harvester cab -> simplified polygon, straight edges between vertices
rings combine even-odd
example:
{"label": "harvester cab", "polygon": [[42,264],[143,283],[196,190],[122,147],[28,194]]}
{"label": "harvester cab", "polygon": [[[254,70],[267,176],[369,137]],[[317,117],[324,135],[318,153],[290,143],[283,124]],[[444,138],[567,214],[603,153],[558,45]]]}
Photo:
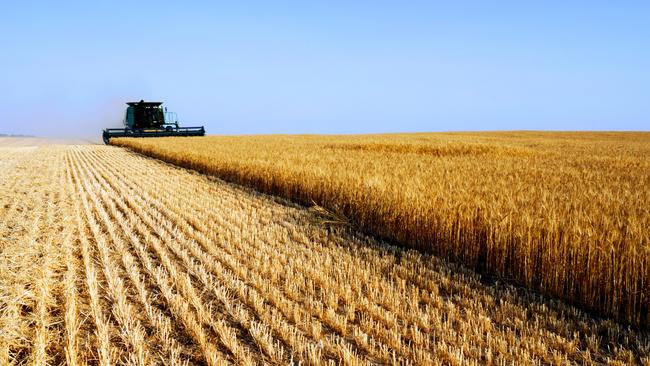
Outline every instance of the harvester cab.
{"label": "harvester cab", "polygon": [[146,102],[142,100],[138,102],[128,102],[123,123],[125,128],[105,128],[102,135],[104,143],[108,144],[110,139],[114,137],[156,137],[179,136],[205,136],[205,130],[203,126],[197,127],[180,127],[175,113],[169,112],[163,107],[161,102]]}

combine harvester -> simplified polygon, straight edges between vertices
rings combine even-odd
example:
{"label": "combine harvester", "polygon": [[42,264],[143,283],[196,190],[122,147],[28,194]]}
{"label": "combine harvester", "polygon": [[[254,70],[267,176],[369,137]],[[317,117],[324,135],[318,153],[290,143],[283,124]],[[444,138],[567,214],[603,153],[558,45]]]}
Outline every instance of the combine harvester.
{"label": "combine harvester", "polygon": [[172,112],[168,112],[162,106],[162,102],[146,102],[142,100],[139,102],[129,102],[126,111],[125,119],[123,121],[125,128],[107,128],[103,130],[103,142],[108,145],[110,139],[116,137],[157,137],[180,136],[205,136],[205,130],[203,126],[197,127],[179,127],[176,114]]}

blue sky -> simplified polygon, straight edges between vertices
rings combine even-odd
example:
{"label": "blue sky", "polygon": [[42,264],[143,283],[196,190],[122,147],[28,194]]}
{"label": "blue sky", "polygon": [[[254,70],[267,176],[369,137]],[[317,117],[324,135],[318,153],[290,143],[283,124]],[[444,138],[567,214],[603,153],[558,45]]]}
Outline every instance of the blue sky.
{"label": "blue sky", "polygon": [[204,124],[211,134],[288,133],[371,133],[376,132],[529,129],[562,130],[648,130],[650,125],[650,7],[649,2],[551,1],[474,2],[394,1],[266,1],[262,2],[66,1],[3,1],[0,5],[0,114],[0,133],[72,136],[95,136],[103,127],[120,126],[125,101],[144,99],[163,101],[187,125]]}

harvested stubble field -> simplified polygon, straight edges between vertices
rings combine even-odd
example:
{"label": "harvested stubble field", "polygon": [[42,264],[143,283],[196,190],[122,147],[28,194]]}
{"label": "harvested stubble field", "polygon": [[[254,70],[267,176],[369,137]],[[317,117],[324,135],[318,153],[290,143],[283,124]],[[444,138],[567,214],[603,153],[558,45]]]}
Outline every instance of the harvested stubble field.
{"label": "harvested stubble field", "polygon": [[476,273],[422,253],[385,244],[337,223],[319,210],[309,209],[111,146],[49,145],[0,149],[0,364],[137,364],[298,364],[493,364],[650,363],[650,335],[615,322],[594,317],[578,309],[501,282],[484,283]]}
{"label": "harvested stubble field", "polygon": [[570,302],[584,308],[646,329],[650,324],[650,133],[503,132],[499,133],[454,133],[350,136],[254,136],[151,140],[119,139],[115,143],[163,160],[211,174],[306,204],[313,202],[336,213],[367,233],[450,259],[469,267]]}

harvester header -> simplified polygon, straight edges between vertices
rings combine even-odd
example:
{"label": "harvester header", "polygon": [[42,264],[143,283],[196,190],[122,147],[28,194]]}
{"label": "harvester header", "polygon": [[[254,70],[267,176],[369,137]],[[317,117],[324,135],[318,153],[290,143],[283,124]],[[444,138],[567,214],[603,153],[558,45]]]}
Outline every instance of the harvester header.
{"label": "harvester header", "polygon": [[107,145],[112,137],[156,137],[179,136],[205,136],[205,130],[203,126],[195,127],[180,127],[178,121],[176,114],[172,112],[167,112],[166,108],[162,108],[162,102],[146,102],[142,100],[138,102],[128,102],[124,120],[123,119],[124,128],[107,128],[103,130],[103,140]]}

